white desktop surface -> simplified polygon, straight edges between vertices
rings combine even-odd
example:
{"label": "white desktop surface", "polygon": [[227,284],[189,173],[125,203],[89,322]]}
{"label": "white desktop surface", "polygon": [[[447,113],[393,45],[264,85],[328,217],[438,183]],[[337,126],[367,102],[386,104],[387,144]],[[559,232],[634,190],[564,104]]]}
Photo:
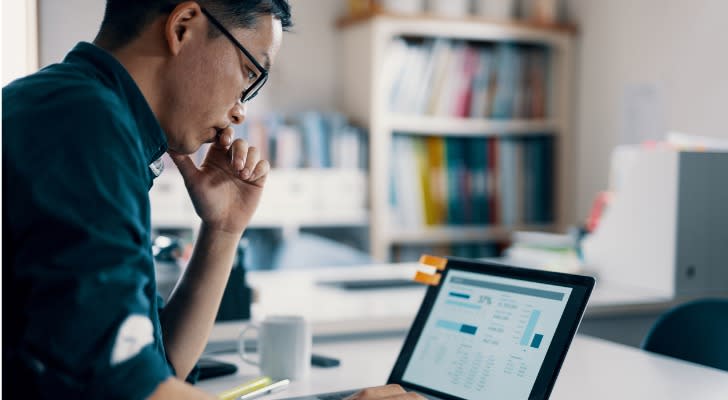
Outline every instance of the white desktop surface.
{"label": "white desktop surface", "polygon": [[[423,268],[419,263],[403,263],[399,264],[383,264],[357,267],[325,268],[300,270],[254,271],[248,273],[248,283],[256,292],[256,300],[252,307],[253,320],[260,320],[267,315],[286,314],[303,315],[311,322],[315,336],[330,336],[384,332],[405,332],[413,321],[426,290],[426,286],[394,289],[360,290],[347,290],[319,284],[320,281],[367,279],[413,278],[416,270]],[[654,295],[643,289],[619,287],[598,280],[586,311],[586,316],[656,309],[664,309],[673,304],[674,300],[663,296]],[[216,323],[211,336],[211,341],[231,340],[236,339],[244,324],[239,322]]]}
{"label": "white desktop surface", "polygon": [[[577,335],[571,346],[551,397],[553,399],[609,399],[675,399],[728,400],[728,372],[681,361],[598,339]],[[324,369],[313,367],[309,379],[293,382],[286,391],[270,395],[262,399],[269,400],[309,394],[350,389],[385,384],[403,341],[403,337],[355,340],[315,344],[313,349],[315,353],[340,358],[340,367]],[[197,386],[203,390],[215,394],[235,386],[257,375],[257,368],[241,363],[236,354],[223,354],[215,358],[236,363],[240,368],[237,374],[200,382]]]}

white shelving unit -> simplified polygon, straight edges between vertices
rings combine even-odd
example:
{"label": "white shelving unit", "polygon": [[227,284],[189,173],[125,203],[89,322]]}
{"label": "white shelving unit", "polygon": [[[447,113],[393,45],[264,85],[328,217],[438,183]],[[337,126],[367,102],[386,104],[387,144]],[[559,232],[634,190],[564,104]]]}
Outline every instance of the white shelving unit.
{"label": "white shelving unit", "polygon": [[[341,19],[338,24],[341,34],[342,92],[339,100],[343,111],[358,123],[368,128],[370,135],[370,242],[373,257],[383,261],[389,260],[393,244],[427,244],[507,240],[513,231],[522,229],[557,230],[564,228],[572,218],[572,151],[570,99],[572,74],[571,69],[574,28],[569,26],[547,26],[516,22],[498,22],[475,18],[448,18],[429,16],[402,16],[378,13]],[[446,226],[402,230],[390,222],[388,198],[390,159],[392,139],[395,132],[405,132],[410,135],[467,136],[480,137],[551,132],[556,136],[555,224],[546,226]],[[452,118],[400,115],[391,113],[388,108],[389,89],[382,70],[387,48],[391,41],[399,37],[444,38],[493,43],[504,42],[545,45],[550,49],[549,84],[549,118],[544,120],[507,120]]]}
{"label": "white shelving unit", "polygon": [[[249,225],[249,229],[264,228],[282,229],[286,232],[295,233],[301,228],[356,227],[368,226],[369,215],[366,205],[366,172],[358,170],[317,169],[273,169],[268,178],[259,207]],[[157,178],[150,193],[152,212],[152,225],[156,228],[186,229],[195,232],[199,225],[199,219],[194,210],[179,172],[171,168]]]}

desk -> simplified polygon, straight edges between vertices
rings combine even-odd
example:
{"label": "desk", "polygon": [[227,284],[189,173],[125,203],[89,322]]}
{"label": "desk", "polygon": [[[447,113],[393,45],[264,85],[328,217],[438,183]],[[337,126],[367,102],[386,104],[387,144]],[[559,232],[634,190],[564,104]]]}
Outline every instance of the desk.
{"label": "desk", "polygon": [[[385,279],[398,278],[411,279],[420,265],[416,263],[385,264],[357,267],[272,271],[253,271],[248,274],[248,284],[256,290],[258,298],[252,309],[253,318],[258,319],[271,314],[291,314],[302,315],[311,320],[315,337],[344,336],[378,333],[403,333],[407,331],[416,314],[425,292],[425,287],[351,291],[318,284],[322,281],[350,279]],[[611,326],[599,322],[607,318],[649,314],[651,319],[677,302],[673,299],[649,293],[643,289],[619,287],[599,280],[589,302],[582,328],[583,332],[598,334]],[[235,341],[243,323],[217,323],[212,332],[211,341]],[[631,341],[633,345],[638,344],[652,321],[643,322]],[[591,319],[597,326],[590,327]],[[617,328],[618,334],[623,329]]]}
{"label": "desk", "polygon": [[[551,397],[553,399],[603,399],[607,400],[622,399],[678,399],[723,400],[728,399],[728,372],[684,362],[598,339],[577,335],[570,349]],[[313,368],[309,379],[292,383],[288,390],[265,398],[269,400],[315,393],[380,385],[385,383],[403,342],[403,336],[388,338],[340,341],[314,345],[314,352],[339,358],[343,361],[340,367],[328,369]],[[197,384],[201,389],[211,393],[216,393],[232,387],[256,375],[257,371],[254,367],[242,365],[235,354],[225,354],[217,358],[238,364],[240,368],[237,375],[213,379]]]}

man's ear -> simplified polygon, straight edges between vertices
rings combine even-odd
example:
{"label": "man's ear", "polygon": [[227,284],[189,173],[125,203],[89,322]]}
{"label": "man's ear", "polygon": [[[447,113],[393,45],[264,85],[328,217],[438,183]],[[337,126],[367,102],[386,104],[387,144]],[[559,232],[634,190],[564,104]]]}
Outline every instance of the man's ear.
{"label": "man's ear", "polygon": [[165,38],[169,49],[173,55],[177,55],[192,37],[204,33],[206,36],[207,28],[205,18],[201,11],[199,4],[193,1],[189,1],[178,4],[168,16],[164,29]]}

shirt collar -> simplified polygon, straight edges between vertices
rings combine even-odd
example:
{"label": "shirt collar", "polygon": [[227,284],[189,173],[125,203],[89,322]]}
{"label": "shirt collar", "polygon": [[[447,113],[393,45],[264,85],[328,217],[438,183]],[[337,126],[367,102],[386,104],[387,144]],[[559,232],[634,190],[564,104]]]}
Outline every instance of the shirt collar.
{"label": "shirt collar", "polygon": [[150,164],[150,169],[157,175],[162,172],[153,170],[152,166],[167,151],[167,142],[166,137],[157,119],[136,83],[121,63],[111,54],[105,50],[93,44],[86,42],[79,42],[65,58],[63,62],[79,64],[84,64],[90,68],[92,72],[102,83],[116,92],[122,101],[128,105],[129,111],[136,122],[139,134],[143,147],[144,155]]}

